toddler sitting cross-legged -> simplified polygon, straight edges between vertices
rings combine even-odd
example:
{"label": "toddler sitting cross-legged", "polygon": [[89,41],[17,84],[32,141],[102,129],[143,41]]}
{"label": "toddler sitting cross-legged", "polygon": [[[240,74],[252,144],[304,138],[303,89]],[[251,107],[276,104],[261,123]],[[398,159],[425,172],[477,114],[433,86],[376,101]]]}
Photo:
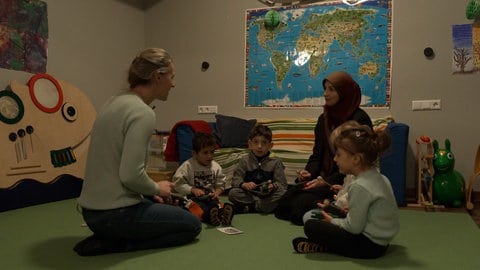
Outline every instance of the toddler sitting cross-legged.
{"label": "toddler sitting cross-legged", "polygon": [[213,160],[213,156],[216,146],[216,141],[213,135],[205,133],[195,133],[192,144],[193,144],[192,157],[184,162],[176,171],[173,177],[176,192],[187,197],[185,208],[198,217],[201,221],[214,226],[225,225],[230,225],[234,214],[232,205],[228,203],[223,203],[218,199],[225,187],[226,177],[223,173],[221,167],[217,162]]}
{"label": "toddler sitting cross-legged", "polygon": [[235,168],[232,180],[232,188],[229,193],[229,199],[234,205],[237,213],[247,213],[251,212],[272,213],[278,205],[280,199],[285,192],[287,187],[287,183],[284,171],[284,166],[280,158],[270,156],[270,151],[273,145],[272,140],[272,132],[268,126],[262,125],[256,125],[249,135],[248,144],[250,152],[241,159]]}

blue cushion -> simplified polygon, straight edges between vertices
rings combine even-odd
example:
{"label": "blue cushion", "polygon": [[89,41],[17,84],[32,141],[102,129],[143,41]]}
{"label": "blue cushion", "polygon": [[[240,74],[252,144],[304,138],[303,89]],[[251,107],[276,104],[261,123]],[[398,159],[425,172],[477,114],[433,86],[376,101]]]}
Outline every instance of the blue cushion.
{"label": "blue cushion", "polygon": [[192,143],[192,139],[194,135],[194,132],[192,128],[186,125],[181,125],[176,128],[177,139],[177,143],[179,159],[178,161],[180,165],[181,164],[192,156],[191,152],[193,148]]}
{"label": "blue cushion", "polygon": [[[186,125],[179,125],[176,130],[177,138],[177,143],[179,158],[178,162],[181,164],[185,161],[192,157],[192,148],[193,150],[192,140],[194,135],[194,131],[193,130],[190,126]],[[215,130],[215,123],[209,122],[209,124],[212,128],[212,130]]]}
{"label": "blue cushion", "polygon": [[406,166],[408,142],[409,126],[405,124],[401,123],[390,122],[387,127],[392,139],[390,149],[380,160],[380,169],[381,173],[388,177],[391,183],[398,206],[404,206],[406,203],[405,199],[406,181]]}

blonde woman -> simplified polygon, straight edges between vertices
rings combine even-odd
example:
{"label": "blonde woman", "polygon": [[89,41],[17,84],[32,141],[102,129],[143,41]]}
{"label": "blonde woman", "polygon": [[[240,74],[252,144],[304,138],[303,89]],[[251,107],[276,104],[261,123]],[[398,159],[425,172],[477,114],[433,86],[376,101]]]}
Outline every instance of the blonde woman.
{"label": "blonde woman", "polygon": [[148,144],[156,123],[156,115],[149,105],[155,100],[167,101],[170,89],[174,87],[175,70],[171,56],[162,48],[147,48],[135,57],[130,66],[128,74],[129,89],[109,99],[100,111],[93,126],[83,186],[78,202],[87,225],[93,231],[93,235],[78,243],[73,249],[81,256],[91,256],[117,252],[123,252],[136,250],[167,247],[185,244],[194,240],[201,230],[201,224],[197,218],[190,213],[176,206],[160,203],[170,198],[173,183],[166,181],[154,182],[145,172],[145,162]]}

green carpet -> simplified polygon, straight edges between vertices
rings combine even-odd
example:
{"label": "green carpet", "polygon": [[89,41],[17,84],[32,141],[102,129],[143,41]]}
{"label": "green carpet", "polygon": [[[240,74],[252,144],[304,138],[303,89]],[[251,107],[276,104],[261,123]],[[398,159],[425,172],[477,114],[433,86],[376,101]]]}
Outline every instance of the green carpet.
{"label": "green carpet", "polygon": [[248,214],[235,216],[233,225],[245,232],[238,235],[226,235],[213,228],[205,226],[197,241],[191,244],[179,247],[91,257],[79,257],[72,250],[73,245],[90,234],[88,228],[80,226],[83,222],[81,216],[75,209],[75,199],[57,202],[9,211],[0,213],[0,239],[1,269],[163,269],[167,270],[186,269],[253,269],[328,269],[332,270],[347,269],[436,269],[480,269],[480,231],[468,215],[464,213],[427,212],[411,210],[400,210],[401,231],[392,244],[386,256],[373,260],[351,259],[329,254],[297,254],[292,250],[291,239],[297,236],[303,236],[303,228],[275,218],[273,215]]}

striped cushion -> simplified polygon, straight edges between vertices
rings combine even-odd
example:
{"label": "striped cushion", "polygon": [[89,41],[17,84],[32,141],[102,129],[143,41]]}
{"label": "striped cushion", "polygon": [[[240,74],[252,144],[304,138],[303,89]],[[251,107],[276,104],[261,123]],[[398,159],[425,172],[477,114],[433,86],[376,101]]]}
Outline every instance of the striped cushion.
{"label": "striped cushion", "polygon": [[374,130],[377,131],[383,130],[387,127],[390,122],[394,122],[393,117],[391,116],[387,116],[383,118],[372,119],[373,127]]}
{"label": "striped cushion", "polygon": [[238,161],[245,155],[250,151],[246,148],[220,148],[215,150],[214,156],[214,160],[218,162],[221,166],[224,174],[227,176],[226,187],[228,189],[231,185],[231,180],[233,176],[233,172]]}
{"label": "striped cushion", "polygon": [[296,152],[302,152],[311,153],[314,143],[314,128],[316,124],[316,119],[306,118],[308,119],[280,119],[276,120],[260,119],[257,122],[268,126],[272,131],[273,138],[272,139],[274,145],[272,150],[288,150]]}

